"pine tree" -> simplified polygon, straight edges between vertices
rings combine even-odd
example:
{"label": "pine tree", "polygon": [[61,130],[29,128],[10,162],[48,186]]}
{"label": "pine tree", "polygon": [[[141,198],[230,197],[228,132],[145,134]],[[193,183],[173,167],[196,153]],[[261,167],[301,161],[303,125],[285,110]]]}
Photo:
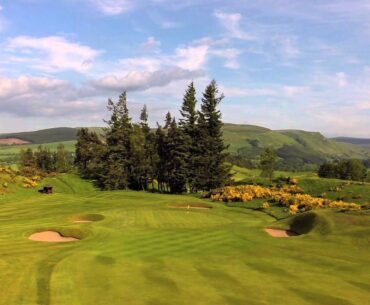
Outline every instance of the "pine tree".
{"label": "pine tree", "polygon": [[166,115],[165,122],[165,124],[164,129],[168,129],[172,122],[172,117],[170,112],[168,111]]}
{"label": "pine tree", "polygon": [[146,140],[144,132],[141,125],[134,124],[130,138],[130,146],[131,150],[130,163],[131,164],[129,176],[129,188],[135,190],[147,190],[147,164],[145,147],[146,145]]}
{"label": "pine tree", "polygon": [[102,170],[104,167],[104,163],[106,150],[106,146],[100,139],[96,132],[91,132],[86,128],[80,128],[77,133],[76,154],[74,162],[80,174],[83,178],[94,179],[101,179]]}
{"label": "pine tree", "polygon": [[170,125],[169,125],[166,144],[166,149],[168,157],[167,167],[169,188],[171,193],[175,193],[179,194],[186,191],[187,175],[187,144],[185,136],[182,130],[178,128],[176,121],[173,119]]}
{"label": "pine tree", "polygon": [[196,170],[196,176],[194,180],[194,185],[197,190],[208,190],[224,186],[230,180],[230,167],[225,162],[228,155],[225,151],[229,147],[225,145],[223,140],[221,114],[218,107],[224,97],[223,95],[219,95],[216,82],[213,80],[206,88],[202,98],[201,112],[199,112],[198,127],[198,137],[197,146],[198,154],[194,162]]}
{"label": "pine tree", "polygon": [[168,168],[167,164],[169,159],[167,147],[167,136],[164,130],[161,125],[157,124],[157,128],[155,136],[158,159],[155,168],[155,177],[158,182],[158,188],[161,193],[167,191],[166,187],[168,182]]}
{"label": "pine tree", "polygon": [[199,155],[199,151],[197,148],[197,143],[199,136],[199,132],[197,124],[198,117],[198,113],[196,109],[197,100],[196,97],[196,90],[192,81],[186,91],[184,96],[183,101],[182,107],[180,111],[182,118],[179,124],[184,133],[185,139],[187,144],[187,148],[188,152],[186,161],[187,175],[189,185],[191,191],[194,191],[195,189],[194,181],[196,176],[196,168],[195,161]]}
{"label": "pine tree", "polygon": [[180,112],[183,118],[183,119],[180,120],[180,125],[184,130],[186,133],[191,135],[194,130],[195,130],[197,121],[198,115],[196,108],[197,101],[196,96],[196,90],[193,82],[191,82],[186,91],[183,99],[183,103]]}
{"label": "pine tree", "polygon": [[153,181],[155,174],[155,168],[159,158],[157,153],[156,144],[156,139],[154,134],[151,130],[148,123],[148,117],[149,117],[146,105],[145,104],[141,112],[140,119],[140,123],[142,131],[144,135],[144,154],[142,162],[143,174],[143,188],[147,190],[148,188],[148,184],[151,183],[152,190],[154,187]]}
{"label": "pine tree", "polygon": [[132,170],[131,157],[131,146],[132,124],[127,105],[127,98],[126,91],[120,95],[118,103],[115,103],[109,99],[107,108],[111,112],[111,116],[110,120],[106,122],[108,125],[108,131],[106,136],[107,148],[107,153],[105,170],[103,174],[103,184],[105,189],[128,189],[130,174]]}

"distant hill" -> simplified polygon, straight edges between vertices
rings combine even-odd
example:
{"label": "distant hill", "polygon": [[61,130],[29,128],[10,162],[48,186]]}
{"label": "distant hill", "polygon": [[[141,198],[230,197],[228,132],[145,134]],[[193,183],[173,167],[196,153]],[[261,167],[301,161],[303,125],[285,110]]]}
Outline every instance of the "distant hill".
{"label": "distant hill", "polygon": [[6,139],[10,138],[17,139],[28,142],[34,144],[39,144],[59,142],[74,140],[76,140],[77,128],[61,127],[59,128],[52,128],[29,132],[24,132],[4,134],[0,134],[0,139]]}
{"label": "distant hill", "polygon": [[304,168],[308,164],[317,165],[329,159],[354,158],[366,159],[370,157],[370,148],[360,146],[350,143],[345,143],[330,139],[317,132],[311,132],[299,130],[271,130],[266,128],[250,125],[243,125],[225,124],[224,129],[224,136],[225,140],[230,146],[230,152],[236,154],[245,159],[256,160],[265,147],[269,147],[273,148],[281,159],[280,166],[283,169],[295,170]]}
{"label": "distant hill", "polygon": [[[223,129],[225,142],[230,145],[229,152],[242,158],[256,161],[264,148],[270,147],[276,150],[278,155],[281,159],[281,167],[284,169],[296,169],[301,168],[306,164],[319,164],[329,159],[346,158],[357,158],[366,159],[370,158],[370,139],[365,139],[343,138],[330,139],[317,132],[311,132],[299,130],[272,130],[267,128],[251,125],[225,124]],[[71,128],[63,127],[47,129],[31,132],[25,132],[6,134],[0,134],[0,139],[17,139],[28,142],[31,144],[43,144],[76,140],[77,128]],[[103,133],[103,128],[95,127],[90,129],[92,129],[99,133]]]}
{"label": "distant hill", "polygon": [[343,137],[337,137],[332,139],[338,142],[348,143],[365,147],[370,149],[370,139],[366,138],[361,138]]}
{"label": "distant hill", "polygon": [[294,146],[303,148],[308,151],[311,150],[320,154],[341,157],[367,157],[370,152],[370,150],[357,146],[351,143],[345,143],[332,139],[327,138],[317,132],[311,132],[299,130],[273,130],[261,127],[250,125],[243,125],[225,124],[224,129],[224,135],[225,141],[229,143],[231,152],[236,152],[239,148],[270,147],[275,149],[279,149],[285,146]]}

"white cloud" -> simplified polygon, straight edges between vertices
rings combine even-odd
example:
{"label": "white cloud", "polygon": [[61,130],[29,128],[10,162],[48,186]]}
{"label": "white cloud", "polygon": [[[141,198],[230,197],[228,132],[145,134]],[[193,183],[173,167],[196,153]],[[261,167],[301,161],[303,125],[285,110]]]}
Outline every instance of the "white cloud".
{"label": "white cloud", "polygon": [[103,13],[107,15],[117,15],[130,11],[134,6],[134,1],[132,0],[90,0],[91,3],[96,6],[96,8],[100,10]]}
{"label": "white cloud", "polygon": [[8,51],[13,54],[12,61],[16,61],[23,62],[32,68],[46,72],[58,72],[66,70],[73,70],[81,73],[86,72],[90,69],[92,63],[101,52],[90,47],[77,43],[68,41],[67,39],[61,36],[52,36],[37,38],[38,37],[23,36],[19,36],[9,40],[7,47]]}
{"label": "white cloud", "polygon": [[278,37],[277,39],[276,37],[276,41],[280,46],[281,52],[283,56],[285,56],[289,58],[294,58],[298,57],[301,53],[295,41],[296,40],[291,37]]}
{"label": "white cloud", "polygon": [[[11,115],[19,117],[28,118],[37,117],[41,118],[50,117],[62,117],[66,120],[73,118],[79,117],[86,121],[96,115],[100,120],[105,113],[106,97],[110,95],[116,96],[124,90],[127,90],[130,94],[134,92],[141,92],[147,98],[156,99],[152,96],[145,95],[146,90],[164,87],[169,85],[173,82],[184,81],[187,83],[204,75],[203,71],[190,71],[177,68],[168,69],[151,72],[145,71],[136,71],[130,72],[121,77],[114,75],[109,75],[83,83],[79,87],[68,81],[53,78],[24,76],[13,78],[0,75],[0,115]],[[159,107],[161,102],[157,100],[158,104],[153,106]]]}
{"label": "white cloud", "polygon": [[227,68],[232,69],[236,69],[240,68],[240,65],[238,61],[238,57],[242,54],[242,51],[238,49],[234,48],[227,48],[225,49],[220,49],[212,50],[211,53],[212,54],[216,56],[221,57],[226,59],[226,61],[224,65]]}
{"label": "white cloud", "polygon": [[282,91],[283,94],[289,96],[287,97],[291,97],[302,94],[306,93],[311,89],[307,86],[283,86]]}
{"label": "white cloud", "polygon": [[214,16],[218,19],[222,26],[226,28],[232,38],[235,38],[245,40],[250,40],[254,39],[254,37],[242,29],[240,23],[242,19],[242,15],[238,13],[226,13],[219,11],[218,11],[214,13]]}
{"label": "white cloud", "polygon": [[362,101],[364,102],[360,102],[356,104],[356,108],[360,110],[370,110],[370,101]]}
{"label": "white cloud", "polygon": [[260,96],[275,96],[278,94],[277,90],[269,88],[246,88],[234,87],[220,86],[220,91],[224,93],[226,97],[232,98],[233,97],[241,97]]}
{"label": "white cloud", "polygon": [[141,48],[146,51],[158,51],[161,45],[161,42],[155,38],[156,37],[150,36],[141,46]]}
{"label": "white cloud", "polygon": [[175,52],[174,60],[173,62],[179,67],[183,69],[192,70],[198,70],[203,68],[207,60],[208,50],[209,52],[209,46],[205,45],[200,45],[198,46],[192,46],[181,48],[177,48]]}
{"label": "white cloud", "polygon": [[165,20],[161,20],[160,22],[160,26],[164,29],[173,29],[179,26],[179,23],[173,22],[175,21]]}
{"label": "white cloud", "polygon": [[[7,28],[8,24],[8,22],[6,18],[1,15],[0,16],[0,32],[2,32]],[[0,14],[3,10],[3,8],[0,4]]]}
{"label": "white cloud", "polygon": [[132,71],[121,77],[114,75],[108,75],[101,78],[97,80],[92,81],[91,85],[99,90],[111,90],[120,92],[126,90],[130,92],[135,91],[144,91],[150,88],[157,87],[162,87],[169,84],[174,81],[181,80],[185,79],[189,81],[204,74],[202,71],[192,71],[176,68],[171,68],[152,72],[146,71]]}
{"label": "white cloud", "polygon": [[0,76],[0,105],[1,113],[6,113],[22,117],[27,117],[64,116],[72,116],[79,115],[82,110],[85,114],[94,111],[96,105],[92,104],[84,98],[90,95],[88,90],[82,90],[77,88],[68,81],[43,77],[35,77],[23,76],[16,78],[9,78]]}
{"label": "white cloud", "polygon": [[337,85],[339,88],[343,88],[347,86],[348,85],[348,81],[347,74],[343,72],[340,72],[336,74],[336,79]]}
{"label": "white cloud", "polygon": [[65,87],[68,83],[65,81],[43,77],[32,77],[22,76],[15,79],[12,79],[0,76],[0,98],[5,98],[16,97],[28,94],[34,90],[42,89],[43,90],[53,90],[56,88]]}
{"label": "white cloud", "polygon": [[140,71],[153,72],[161,69],[162,64],[162,60],[160,58],[150,57],[138,57],[136,58],[128,58],[119,60],[119,65],[120,63],[119,70],[121,70],[116,72],[119,74],[127,74],[125,73],[136,71]]}

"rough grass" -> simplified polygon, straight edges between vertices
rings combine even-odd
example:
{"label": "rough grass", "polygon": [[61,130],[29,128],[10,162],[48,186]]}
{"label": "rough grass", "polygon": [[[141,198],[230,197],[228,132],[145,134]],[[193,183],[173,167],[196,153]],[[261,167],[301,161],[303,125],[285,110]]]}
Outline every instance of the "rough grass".
{"label": "rough grass", "polygon": [[[313,230],[307,234],[292,238],[276,239],[264,232],[264,228],[276,224],[275,219],[261,212],[214,203],[211,210],[193,210],[173,209],[168,206],[180,204],[209,203],[190,196],[163,195],[129,191],[99,192],[88,183],[76,177],[66,175],[47,181],[55,186],[57,193],[52,195],[42,195],[33,190],[22,190],[0,197],[0,261],[1,305],[95,304],[166,305],[178,304],[182,305],[293,304],[314,305],[366,304],[369,298],[369,273],[366,267],[370,265],[369,248],[369,216],[333,212],[329,210],[318,211],[318,215],[329,221],[331,230],[326,234],[320,234]],[[79,243],[50,244],[28,241],[29,234],[42,229],[56,229],[63,234],[79,235],[82,239]],[[105,216],[104,220],[88,224],[77,224],[70,221],[73,215],[99,214]]]}

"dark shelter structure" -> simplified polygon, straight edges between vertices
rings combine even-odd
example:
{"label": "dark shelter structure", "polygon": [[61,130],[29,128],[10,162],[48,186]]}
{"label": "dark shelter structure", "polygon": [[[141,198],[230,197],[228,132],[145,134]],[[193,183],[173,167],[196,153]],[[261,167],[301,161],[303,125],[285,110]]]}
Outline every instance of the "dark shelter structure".
{"label": "dark shelter structure", "polygon": [[40,193],[45,194],[52,194],[53,192],[53,186],[49,185],[45,186],[41,189],[39,191]]}

